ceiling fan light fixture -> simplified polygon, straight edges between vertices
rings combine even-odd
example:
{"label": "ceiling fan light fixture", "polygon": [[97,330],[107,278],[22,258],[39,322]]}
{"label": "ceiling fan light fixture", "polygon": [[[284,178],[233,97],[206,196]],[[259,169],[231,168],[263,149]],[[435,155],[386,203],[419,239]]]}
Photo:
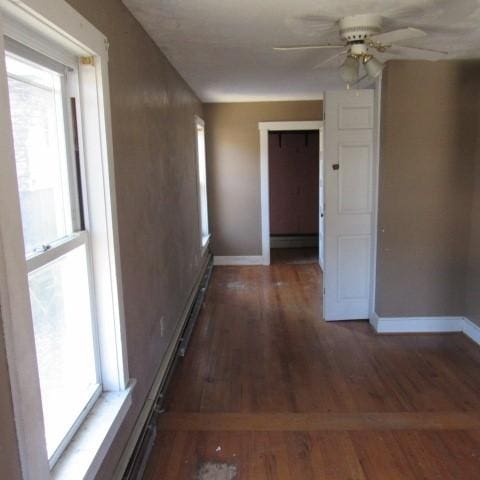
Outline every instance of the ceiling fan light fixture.
{"label": "ceiling fan light fixture", "polygon": [[363,64],[365,69],[368,76],[374,79],[380,75],[386,65],[371,55],[363,57]]}
{"label": "ceiling fan light fixture", "polygon": [[359,65],[358,60],[355,56],[348,55],[346,59],[339,69],[340,76],[345,82],[349,84],[353,83],[357,81],[359,77]]}

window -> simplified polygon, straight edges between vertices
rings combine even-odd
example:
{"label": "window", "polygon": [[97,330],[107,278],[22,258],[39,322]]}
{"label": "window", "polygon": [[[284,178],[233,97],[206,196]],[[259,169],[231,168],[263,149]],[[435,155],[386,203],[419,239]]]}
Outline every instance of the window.
{"label": "window", "polygon": [[0,2],[0,106],[0,148],[2,155],[0,166],[0,296],[15,419],[24,480],[51,478],[94,478],[132,402],[131,395],[135,380],[129,378],[128,372],[115,199],[113,152],[109,106],[108,61],[108,40],[64,0]]}
{"label": "window", "polygon": [[97,366],[98,360],[92,304],[93,299],[90,266],[89,236],[82,213],[78,161],[74,146],[78,141],[72,130],[75,98],[67,98],[67,83],[70,77],[68,68],[23,47],[15,48],[15,42],[10,41],[7,46],[6,61],[10,106],[24,241],[28,272],[28,279],[48,457],[52,465],[56,460],[88,409],[101,393],[101,382]]}
{"label": "window", "polygon": [[197,145],[197,158],[198,178],[199,200],[200,207],[201,237],[201,241],[202,247],[205,247],[209,238],[208,213],[207,190],[206,165],[205,133],[204,121],[198,117],[195,117],[195,121]]}

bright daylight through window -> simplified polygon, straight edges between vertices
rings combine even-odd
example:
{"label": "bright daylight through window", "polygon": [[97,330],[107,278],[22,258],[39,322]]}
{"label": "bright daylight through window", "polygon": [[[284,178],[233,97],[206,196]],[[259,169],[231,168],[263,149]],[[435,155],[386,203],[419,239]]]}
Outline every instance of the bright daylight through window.
{"label": "bright daylight through window", "polygon": [[101,387],[92,303],[93,299],[90,266],[89,236],[84,226],[79,159],[74,126],[76,121],[74,103],[67,94],[70,69],[36,53],[24,56],[14,51],[8,51],[6,57],[11,114],[25,248],[29,276],[28,276],[47,448],[50,464],[54,463],[101,391]]}
{"label": "bright daylight through window", "polygon": [[202,245],[205,246],[209,237],[208,214],[207,193],[206,157],[205,136],[205,129],[203,120],[197,117],[196,116],[197,146],[198,178],[198,182],[200,206],[201,227]]}

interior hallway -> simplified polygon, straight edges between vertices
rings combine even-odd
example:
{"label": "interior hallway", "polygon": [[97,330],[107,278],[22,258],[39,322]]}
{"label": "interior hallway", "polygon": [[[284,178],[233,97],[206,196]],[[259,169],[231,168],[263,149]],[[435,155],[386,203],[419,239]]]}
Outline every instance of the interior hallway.
{"label": "interior hallway", "polygon": [[461,334],[376,335],[367,322],[347,322],[329,323],[322,321],[322,274],[317,264],[291,260],[287,252],[277,252],[277,260],[269,267],[216,267],[204,307],[185,358],[178,366],[168,392],[167,413],[159,418],[159,431],[145,476],[147,480],[227,479],[336,480],[479,479],[480,465],[480,349]]}

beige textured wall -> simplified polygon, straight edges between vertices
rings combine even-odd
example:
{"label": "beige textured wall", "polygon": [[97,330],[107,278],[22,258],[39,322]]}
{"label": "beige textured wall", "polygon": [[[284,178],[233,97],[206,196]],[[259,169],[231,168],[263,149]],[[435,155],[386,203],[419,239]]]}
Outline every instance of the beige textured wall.
{"label": "beige textured wall", "polygon": [[476,97],[472,99],[472,103],[476,103],[479,116],[477,123],[477,146],[475,158],[474,187],[471,216],[471,228],[469,242],[469,252],[467,278],[466,303],[465,316],[479,325],[480,325],[480,88]]}
{"label": "beige textured wall", "polygon": [[215,255],[261,255],[260,170],[260,152],[258,122],[265,121],[289,121],[322,120],[322,101],[299,101],[297,102],[273,102],[208,104],[204,105],[206,126],[207,162],[210,226],[213,237],[213,251]]}
{"label": "beige textured wall", "polygon": [[471,100],[477,96],[479,75],[475,66],[454,62],[390,62],[384,76],[382,111],[382,146],[380,172],[376,311],[381,316],[434,316],[463,314],[471,205],[473,161],[476,147],[478,103]]}
{"label": "beige textured wall", "polygon": [[[133,405],[128,413],[126,421],[104,463],[99,478],[109,480],[151,384],[198,273],[200,262],[199,224],[196,181],[194,114],[202,114],[201,104],[190,89],[147,35],[120,0],[69,0],[70,4],[108,37],[110,44],[109,61],[116,185],[127,336],[128,357],[131,377],[138,379],[133,398]],[[165,329],[161,328],[161,317],[165,318]]]}

